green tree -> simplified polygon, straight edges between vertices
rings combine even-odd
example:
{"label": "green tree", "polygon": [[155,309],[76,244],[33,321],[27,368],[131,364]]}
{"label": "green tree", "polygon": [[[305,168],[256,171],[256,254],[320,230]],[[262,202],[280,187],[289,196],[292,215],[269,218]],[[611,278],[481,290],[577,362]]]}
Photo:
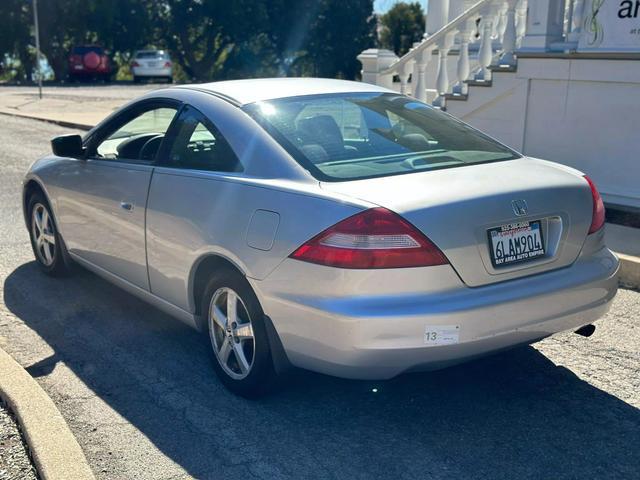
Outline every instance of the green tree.
{"label": "green tree", "polygon": [[363,50],[375,44],[375,36],[376,22],[373,12],[373,0],[323,0],[315,3],[314,8],[307,10],[308,17],[302,17],[308,24],[308,28],[304,32],[304,41],[300,42],[300,51],[293,61],[289,70],[292,74],[305,76],[310,75],[322,77],[355,79],[361,66],[355,57]]}
{"label": "green tree", "polygon": [[[31,26],[32,12],[29,4],[21,0],[1,0],[0,5],[0,16],[3,20],[3,26],[0,30],[0,61],[3,71],[1,72],[4,77],[15,75],[20,80],[31,80],[35,59],[35,51],[31,41]],[[7,72],[7,59],[15,66],[15,60],[19,60],[17,71],[13,72]]]}
{"label": "green tree", "polygon": [[252,41],[266,28],[267,18],[264,2],[257,0],[236,0],[232,1],[214,0],[164,0],[160,2],[149,2],[156,5],[154,11],[158,40],[164,42],[175,59],[179,61],[187,76],[196,80],[211,80],[224,77],[223,67],[231,52],[244,43]]}
{"label": "green tree", "polygon": [[397,55],[402,56],[412,47],[413,43],[421,40],[424,33],[425,23],[425,18],[423,10],[419,2],[410,3],[398,2],[386,13],[380,17],[381,30],[380,35],[380,46],[394,51]]}

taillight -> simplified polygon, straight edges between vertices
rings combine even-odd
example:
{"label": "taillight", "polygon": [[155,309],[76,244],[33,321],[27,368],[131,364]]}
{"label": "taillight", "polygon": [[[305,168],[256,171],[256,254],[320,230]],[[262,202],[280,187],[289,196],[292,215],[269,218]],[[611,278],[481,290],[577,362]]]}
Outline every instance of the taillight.
{"label": "taillight", "polygon": [[137,61],[134,61],[131,63],[131,67],[138,67],[140,66],[138,62]]}
{"label": "taillight", "polygon": [[166,63],[165,61],[164,67],[166,68],[170,68],[171,66],[171,62],[167,61]]}
{"label": "taillight", "polygon": [[431,266],[448,264],[447,258],[427,237],[400,216],[384,208],[373,208],[354,215],[325,230],[297,249],[290,257],[299,260],[334,267],[354,269],[375,269]]}
{"label": "taillight", "polygon": [[592,222],[588,233],[590,234],[595,232],[599,230],[604,226],[605,220],[605,209],[603,201],[595,185],[589,177],[585,175],[584,177],[590,186],[593,203],[592,214]]}

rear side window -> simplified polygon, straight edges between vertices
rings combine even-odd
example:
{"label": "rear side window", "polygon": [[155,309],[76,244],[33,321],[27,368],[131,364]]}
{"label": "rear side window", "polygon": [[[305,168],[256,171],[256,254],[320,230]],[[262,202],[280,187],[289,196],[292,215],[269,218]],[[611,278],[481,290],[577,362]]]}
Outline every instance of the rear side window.
{"label": "rear side window", "polygon": [[373,93],[319,95],[280,99],[248,105],[244,108],[303,166],[319,180],[330,181],[350,180],[393,175],[519,158],[518,154],[469,126],[427,105],[402,95]]}
{"label": "rear side window", "polygon": [[169,155],[169,166],[178,168],[226,172],[239,172],[243,170],[240,161],[226,140],[213,124],[200,112],[191,106],[186,106],[180,114],[175,133],[175,139]]}

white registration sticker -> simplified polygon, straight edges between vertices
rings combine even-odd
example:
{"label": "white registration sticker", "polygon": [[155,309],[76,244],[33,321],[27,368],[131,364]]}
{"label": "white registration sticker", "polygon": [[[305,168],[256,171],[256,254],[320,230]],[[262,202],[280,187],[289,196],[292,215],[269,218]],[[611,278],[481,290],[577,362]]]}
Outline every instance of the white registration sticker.
{"label": "white registration sticker", "polygon": [[434,346],[456,344],[459,342],[459,326],[455,325],[427,325],[425,328],[424,343],[428,346]]}

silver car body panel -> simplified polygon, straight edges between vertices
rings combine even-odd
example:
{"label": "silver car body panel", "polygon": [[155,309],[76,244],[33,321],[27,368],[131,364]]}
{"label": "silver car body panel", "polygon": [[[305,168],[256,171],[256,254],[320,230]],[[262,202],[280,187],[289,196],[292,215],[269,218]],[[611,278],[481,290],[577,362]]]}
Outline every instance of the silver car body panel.
{"label": "silver car body panel", "polygon": [[[462,279],[468,286],[477,286],[516,278],[570,265],[579,254],[591,223],[592,211],[584,206],[592,204],[591,195],[585,180],[575,171],[571,172],[550,162],[528,158],[514,160],[381,178],[348,182],[322,183],[324,189],[367,200],[397,212],[414,224],[443,250]],[[512,222],[542,220],[543,237],[546,243],[546,255],[533,261],[497,269],[491,263],[487,233],[488,229]],[[525,216],[515,216],[512,204],[513,200],[524,200],[529,207]]]}
{"label": "silver car body panel", "polygon": [[[168,98],[191,104],[212,120],[238,156],[245,170],[241,173],[219,173],[105,160],[78,160],[48,156],[34,163],[25,180],[39,183],[50,200],[57,226],[73,258],[93,271],[191,325],[197,326],[194,278],[201,261],[212,255],[223,257],[247,277],[276,330],[290,361],[298,366],[335,375],[356,378],[387,378],[408,370],[432,368],[588,324],[605,313],[616,291],[617,258],[604,247],[603,230],[587,236],[592,213],[589,187],[578,171],[539,160],[523,159],[359,181],[319,183],[237,105],[287,96],[342,92],[387,91],[377,86],[333,80],[270,79],[228,82],[155,90],[138,100]],[[433,267],[374,270],[351,270],[327,267],[289,259],[290,254],[309,239],[343,219],[365,209],[379,206],[391,209],[408,219],[444,251],[452,264]],[[489,260],[485,229],[513,221],[512,200],[525,200],[529,210],[525,219],[542,219],[549,255],[528,264],[495,270]],[[459,341],[451,346],[426,346],[424,340],[425,329],[435,325],[452,325],[459,328]],[[93,136],[115,113],[88,134]]]}

